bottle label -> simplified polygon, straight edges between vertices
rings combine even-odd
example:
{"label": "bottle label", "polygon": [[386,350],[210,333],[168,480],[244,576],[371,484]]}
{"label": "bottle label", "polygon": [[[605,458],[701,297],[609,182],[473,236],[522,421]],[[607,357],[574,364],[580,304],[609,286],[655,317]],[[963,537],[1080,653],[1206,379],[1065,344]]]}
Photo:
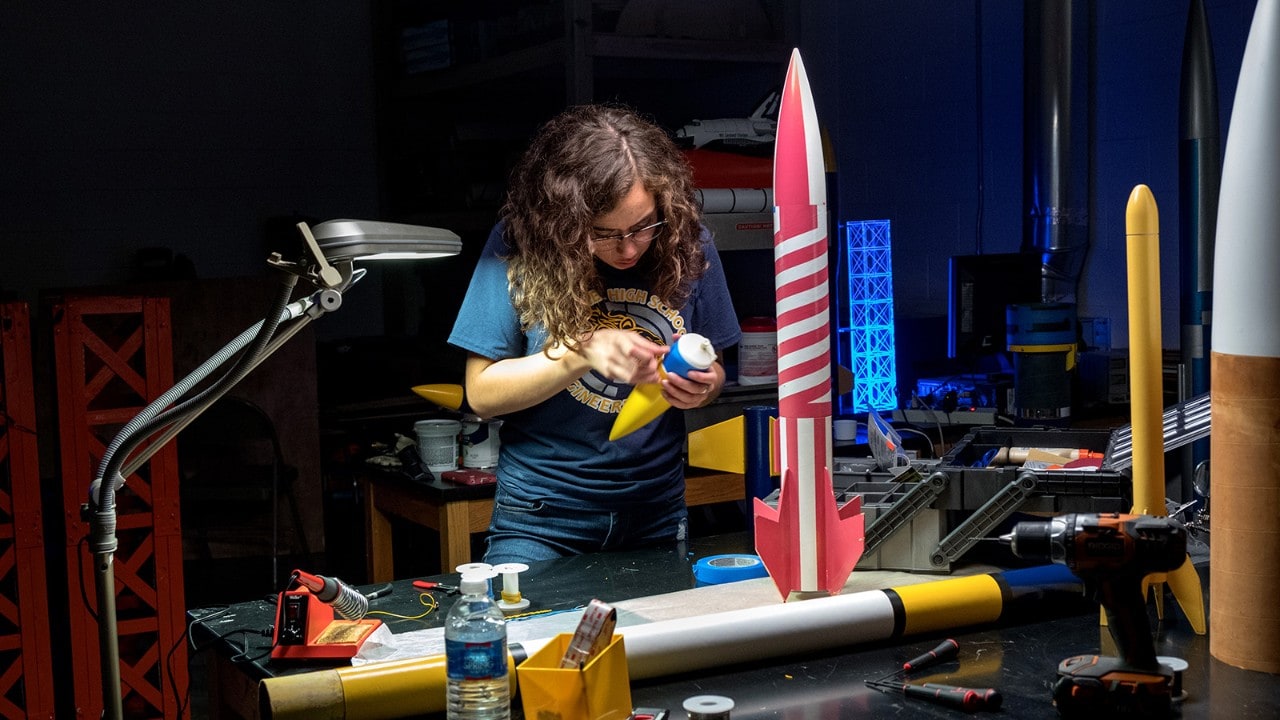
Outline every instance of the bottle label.
{"label": "bottle label", "polygon": [[506,677],[508,670],[506,643],[502,640],[483,642],[468,642],[449,640],[446,644],[447,674],[451,680],[473,680]]}

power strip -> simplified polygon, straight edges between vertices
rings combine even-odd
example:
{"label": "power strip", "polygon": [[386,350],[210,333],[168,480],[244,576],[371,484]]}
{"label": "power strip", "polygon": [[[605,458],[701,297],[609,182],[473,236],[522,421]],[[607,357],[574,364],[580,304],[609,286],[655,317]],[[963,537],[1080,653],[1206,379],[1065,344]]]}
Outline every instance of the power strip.
{"label": "power strip", "polygon": [[893,417],[895,421],[927,426],[932,425],[963,425],[967,426],[988,425],[996,425],[998,412],[993,408],[977,408],[962,410],[957,410],[949,413],[939,410],[912,408],[893,410]]}

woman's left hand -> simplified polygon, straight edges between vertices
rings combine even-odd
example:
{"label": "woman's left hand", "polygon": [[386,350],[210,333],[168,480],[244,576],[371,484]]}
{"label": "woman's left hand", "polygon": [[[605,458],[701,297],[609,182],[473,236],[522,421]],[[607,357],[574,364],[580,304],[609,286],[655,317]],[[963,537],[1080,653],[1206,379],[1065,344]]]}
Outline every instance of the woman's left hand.
{"label": "woman's left hand", "polygon": [[723,385],[724,379],[724,371],[721,365],[716,361],[708,371],[690,370],[687,378],[672,373],[665,376],[661,383],[663,396],[673,408],[690,409],[705,406],[717,397]]}

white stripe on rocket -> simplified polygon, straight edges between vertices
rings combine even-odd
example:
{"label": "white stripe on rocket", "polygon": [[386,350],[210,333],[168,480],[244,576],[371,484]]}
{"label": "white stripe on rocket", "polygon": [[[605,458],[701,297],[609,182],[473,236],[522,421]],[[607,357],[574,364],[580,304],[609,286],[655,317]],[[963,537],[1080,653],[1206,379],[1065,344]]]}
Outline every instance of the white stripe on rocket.
{"label": "white stripe on rocket", "polygon": [[[825,223],[820,222],[817,227],[806,229],[794,235],[785,238],[775,243],[775,256],[784,256],[807,249],[812,245],[821,244],[825,245],[826,236],[825,229]],[[811,205],[807,206],[799,206],[801,208],[811,208]],[[774,210],[777,215],[778,209]]]}
{"label": "white stripe on rocket", "polygon": [[[778,340],[779,344],[792,341],[818,330],[822,330],[828,324],[825,315],[811,315],[783,324],[778,331]],[[788,356],[793,355],[797,352],[790,349],[784,354]]]}
{"label": "white stripe on rocket", "polygon": [[822,155],[821,139],[815,105],[812,101],[812,93],[803,62],[798,53],[794,53],[793,58],[799,86],[801,90],[799,97],[803,119],[803,126],[805,151],[811,160],[807,164],[808,186],[811,204],[825,204],[825,165]]}
{"label": "white stripe on rocket", "polygon": [[[814,278],[820,278],[824,286],[827,277],[825,271],[827,263],[825,258],[815,258],[784,268],[776,276],[776,287],[782,287],[803,280]],[[811,294],[817,289],[816,285],[809,289],[798,289],[795,294]],[[825,288],[822,294],[826,295]]]}
{"label": "white stripe on rocket", "polygon": [[[817,303],[829,303],[825,279],[822,284],[815,288],[815,292],[794,293],[776,302],[776,311],[779,317],[785,316],[792,312],[806,308]],[[826,317],[823,312],[810,313],[812,317],[822,320]],[[785,323],[779,329],[780,337],[788,331],[783,329],[792,323]],[[808,315],[794,322],[809,321]]]}
{"label": "white stripe on rocket", "polygon": [[797,437],[795,477],[798,481],[796,488],[800,521],[799,540],[800,575],[801,589],[813,589],[818,587],[817,539],[819,530],[816,524],[817,512],[817,502],[815,490],[815,449],[814,424],[811,419],[798,418],[793,421]]}

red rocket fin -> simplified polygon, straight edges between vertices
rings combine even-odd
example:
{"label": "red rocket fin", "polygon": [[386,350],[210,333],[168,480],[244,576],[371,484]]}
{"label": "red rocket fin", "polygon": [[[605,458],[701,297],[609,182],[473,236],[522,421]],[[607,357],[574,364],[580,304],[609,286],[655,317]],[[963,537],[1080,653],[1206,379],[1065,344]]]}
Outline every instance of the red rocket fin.
{"label": "red rocket fin", "polygon": [[830,471],[824,469],[824,479],[818,497],[830,498],[829,504],[818,503],[823,526],[819,528],[819,551],[821,576],[819,585],[831,595],[839,593],[862,555],[865,543],[864,535],[865,519],[861,507],[861,496],[856,495],[842,506],[836,505]]}
{"label": "red rocket fin", "polygon": [[756,550],[783,598],[787,598],[795,591],[809,592],[823,590],[832,595],[840,592],[863,552],[865,520],[861,510],[861,498],[856,496],[842,506],[836,506],[830,472],[825,467],[816,489],[816,557],[817,587],[805,588],[802,576],[799,513],[793,493],[788,491],[794,484],[794,476],[789,470],[783,481],[777,508],[772,508],[759,498],[755,499],[755,520]]}
{"label": "red rocket fin", "polygon": [[759,498],[754,499],[755,511],[755,546],[757,552],[784,600],[788,597],[793,590],[799,589],[800,585],[798,558],[793,548],[795,544],[795,531],[791,522],[786,522],[784,496],[779,495],[779,508],[771,507]]}

